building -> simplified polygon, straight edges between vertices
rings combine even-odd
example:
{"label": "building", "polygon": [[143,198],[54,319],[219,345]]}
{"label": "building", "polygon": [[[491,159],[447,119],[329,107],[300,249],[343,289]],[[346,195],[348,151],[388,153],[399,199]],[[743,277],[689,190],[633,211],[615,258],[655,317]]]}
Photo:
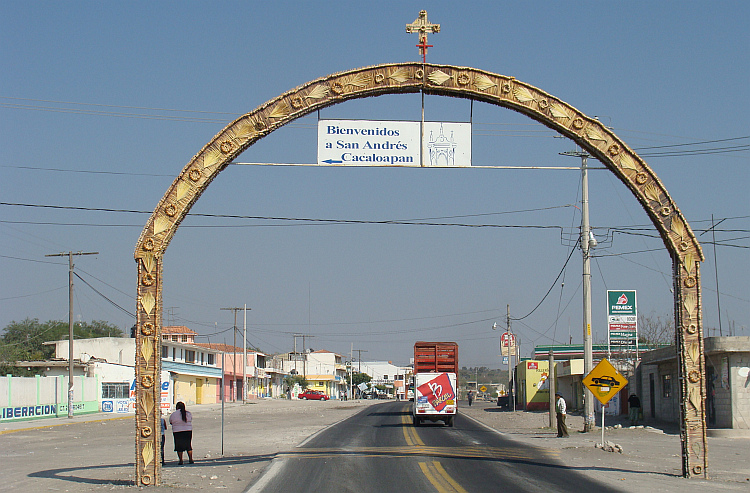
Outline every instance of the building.
{"label": "building", "polygon": [[[704,354],[706,366],[706,416],[709,436],[725,435],[750,437],[750,337],[744,336],[732,337],[708,337],[704,339]],[[637,392],[640,397],[645,417],[675,423],[680,423],[680,405],[677,357],[675,346],[643,353],[637,377]]]}
{"label": "building", "polygon": [[[303,375],[308,383],[308,388],[321,391],[332,398],[342,398],[347,389],[347,382],[346,375],[347,369],[342,355],[326,350],[318,350],[301,353],[290,352],[274,356],[270,366],[265,369],[270,375],[272,382],[276,379],[281,383],[284,375]],[[292,397],[296,397],[295,389],[290,389]]]}
{"label": "building", "polygon": [[361,362],[361,371],[360,366],[356,365],[357,370],[367,374],[372,378],[371,385],[380,385],[385,386],[388,397],[396,397],[400,399],[405,399],[406,390],[408,386],[408,378],[413,372],[412,367],[401,367],[393,364],[389,361],[377,361],[373,362]]}

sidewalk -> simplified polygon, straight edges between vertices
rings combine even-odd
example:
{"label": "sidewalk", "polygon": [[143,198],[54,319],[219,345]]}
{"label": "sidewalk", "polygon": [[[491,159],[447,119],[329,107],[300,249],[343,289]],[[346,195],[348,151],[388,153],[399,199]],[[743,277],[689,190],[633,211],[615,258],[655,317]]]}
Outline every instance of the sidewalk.
{"label": "sidewalk", "polygon": [[[595,432],[583,433],[583,416],[568,415],[567,423],[571,438],[561,439],[556,438],[556,428],[549,428],[549,416],[547,412],[502,411],[494,402],[480,402],[469,407],[467,402],[460,402],[460,412],[520,442],[541,448],[560,450],[560,460],[567,466],[571,467],[592,478],[627,491],[677,491],[681,492],[730,491],[750,491],[750,440],[745,438],[708,437],[708,469],[710,480],[682,479],[682,465],[679,429],[662,424],[662,429],[648,426],[631,429],[626,417],[605,416],[605,440],[622,446],[623,454],[607,452],[593,446],[601,441],[601,428],[597,427]],[[621,429],[609,429],[616,424],[623,425]]]}
{"label": "sidewalk", "polygon": [[27,492],[47,491],[96,492],[115,490],[169,492],[221,490],[234,493],[244,492],[248,484],[257,478],[279,452],[291,450],[304,440],[330,425],[342,420],[371,405],[383,401],[353,400],[306,401],[279,399],[259,399],[246,403],[226,403],[224,411],[223,441],[221,403],[187,407],[193,415],[194,434],[193,441],[195,465],[178,467],[171,431],[167,433],[165,449],[166,464],[162,469],[162,486],[145,489],[133,485],[134,416],[100,413],[77,416],[0,424],[0,440],[3,444],[3,470],[0,491]]}

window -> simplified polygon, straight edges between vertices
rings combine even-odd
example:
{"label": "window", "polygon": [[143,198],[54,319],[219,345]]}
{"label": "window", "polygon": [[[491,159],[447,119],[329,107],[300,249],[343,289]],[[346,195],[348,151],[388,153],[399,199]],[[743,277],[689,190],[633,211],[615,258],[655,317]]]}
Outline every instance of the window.
{"label": "window", "polygon": [[208,360],[208,365],[214,365],[215,363],[215,355],[211,353],[210,352],[207,356]]}
{"label": "window", "polygon": [[102,383],[102,399],[125,399],[129,398],[129,389],[130,385],[127,383]]}
{"label": "window", "polygon": [[671,397],[672,390],[671,379],[671,375],[667,374],[662,376],[662,388],[663,398],[667,398]]}
{"label": "window", "polygon": [[388,375],[384,375],[383,378],[384,380],[388,380]]}
{"label": "window", "polygon": [[167,350],[169,349],[167,346],[163,345],[161,347],[161,357],[164,358],[168,358],[169,351]]}
{"label": "window", "polygon": [[182,342],[188,342],[188,336],[186,335],[182,335]]}
{"label": "window", "polygon": [[175,361],[176,359],[176,348],[173,347],[172,350],[172,360]]}
{"label": "window", "polygon": [[185,353],[185,361],[188,363],[194,363],[195,361],[195,351],[191,350],[186,350]]}
{"label": "window", "polygon": [[177,342],[178,342],[179,338],[180,337],[176,335],[172,335],[172,341]]}
{"label": "window", "polygon": [[169,340],[169,335],[167,335],[163,334],[162,337],[163,340]]}

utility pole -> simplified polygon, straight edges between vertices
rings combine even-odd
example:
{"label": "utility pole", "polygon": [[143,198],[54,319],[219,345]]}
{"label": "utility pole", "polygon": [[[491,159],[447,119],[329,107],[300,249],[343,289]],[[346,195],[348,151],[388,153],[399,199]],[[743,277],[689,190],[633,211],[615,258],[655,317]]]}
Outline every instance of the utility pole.
{"label": "utility pole", "polygon": [[304,356],[303,363],[303,376],[306,380],[306,363],[307,359],[306,342],[306,337],[315,337],[312,335],[302,335],[303,343],[303,352]]}
{"label": "utility pole", "polygon": [[64,253],[45,255],[47,257],[55,257],[68,256],[69,262],[69,366],[68,399],[68,418],[73,418],[73,398],[74,388],[73,383],[74,365],[73,361],[74,355],[73,345],[74,335],[74,319],[73,308],[74,286],[73,280],[74,272],[73,255],[98,255],[99,252],[70,252]]}
{"label": "utility pole", "polygon": [[[513,384],[513,376],[511,362],[511,353],[516,351],[515,343],[511,329],[511,319],[509,309],[509,304],[507,304],[506,320],[508,336],[508,369],[509,387],[511,391],[508,398],[513,402],[509,404],[513,412],[515,409],[515,387]],[[517,363],[517,356],[516,361]]]}
{"label": "utility pole", "polygon": [[[591,327],[591,282],[590,259],[590,248],[595,245],[589,222],[589,204],[587,163],[588,153],[581,151],[562,152],[562,155],[581,157],[581,165],[582,195],[580,244],[583,258],[583,272],[582,276],[583,292],[583,331],[584,353],[584,375],[588,375],[593,370],[593,351]],[[595,421],[593,395],[589,389],[584,388],[584,432],[594,431]]]}
{"label": "utility pole", "polygon": [[350,354],[349,375],[350,384],[349,385],[349,391],[348,398],[353,398],[353,343],[351,343]]}
{"label": "utility pole", "polygon": [[246,403],[247,389],[247,311],[248,309],[246,303],[244,306],[243,339],[243,354],[244,352],[243,361],[243,404]]}
{"label": "utility pole", "polygon": [[366,350],[356,349],[352,349],[352,351],[354,351],[358,352],[358,357],[359,367],[358,372],[361,373],[361,353],[364,352],[369,352]]}
{"label": "utility pole", "polygon": [[555,400],[556,384],[554,367],[555,363],[553,350],[550,348],[549,355],[549,369],[548,373],[549,387],[549,427],[554,429],[556,417]]}
{"label": "utility pole", "polygon": [[[237,320],[237,312],[240,310],[246,310],[246,304],[245,307],[236,307],[220,308],[220,310],[230,310],[234,312],[233,339],[233,359],[232,378],[234,383],[233,385],[235,388],[233,392],[232,398],[232,402],[236,402],[236,399],[238,390],[236,387],[237,378],[236,380],[236,355],[237,357],[236,344]],[[243,380],[243,394],[247,393],[244,388],[245,384]],[[243,403],[245,400],[244,395],[243,397]]]}

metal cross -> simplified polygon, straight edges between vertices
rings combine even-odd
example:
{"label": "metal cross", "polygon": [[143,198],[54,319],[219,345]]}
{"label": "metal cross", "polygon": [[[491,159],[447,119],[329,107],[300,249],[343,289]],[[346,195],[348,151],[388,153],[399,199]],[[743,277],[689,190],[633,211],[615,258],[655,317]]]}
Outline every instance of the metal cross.
{"label": "metal cross", "polygon": [[427,16],[427,11],[422,9],[419,13],[419,17],[412,23],[406,25],[406,33],[418,33],[419,39],[419,44],[416,45],[419,49],[423,59],[423,63],[426,63],[427,48],[434,46],[427,44],[427,33],[440,33],[440,24],[433,24],[428,21]]}

